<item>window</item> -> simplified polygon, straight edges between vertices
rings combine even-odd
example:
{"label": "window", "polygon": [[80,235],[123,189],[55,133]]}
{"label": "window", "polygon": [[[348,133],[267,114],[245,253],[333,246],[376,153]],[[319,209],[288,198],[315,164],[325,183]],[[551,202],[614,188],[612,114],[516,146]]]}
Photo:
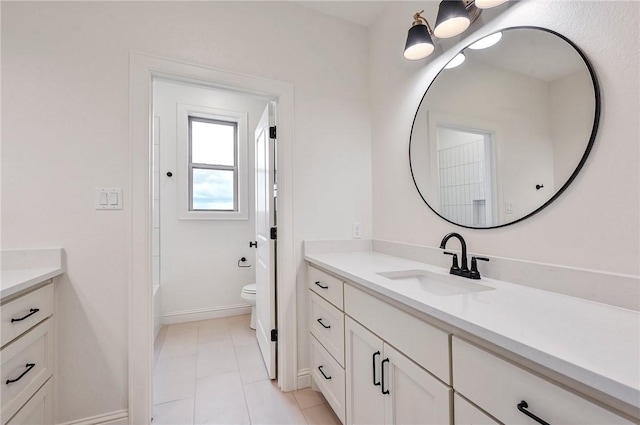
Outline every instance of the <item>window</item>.
{"label": "window", "polygon": [[176,143],[176,172],[175,187],[177,198],[178,220],[248,220],[249,198],[250,186],[248,160],[249,145],[247,141],[248,127],[248,112],[242,111],[226,110],[199,105],[176,103],[176,122],[177,126]]}
{"label": "window", "polygon": [[238,211],[238,124],[233,122],[189,116],[189,211]]}

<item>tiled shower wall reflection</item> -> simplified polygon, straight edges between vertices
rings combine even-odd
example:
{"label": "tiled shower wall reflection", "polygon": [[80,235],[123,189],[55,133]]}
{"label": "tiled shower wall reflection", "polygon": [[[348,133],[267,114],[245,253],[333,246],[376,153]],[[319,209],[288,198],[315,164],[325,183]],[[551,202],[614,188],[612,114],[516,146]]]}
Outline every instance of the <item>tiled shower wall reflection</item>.
{"label": "tiled shower wall reflection", "polygon": [[483,226],[487,224],[486,200],[487,196],[486,161],[485,143],[483,135],[478,135],[478,139],[474,141],[438,151],[438,165],[440,176],[440,198],[441,212],[444,217],[459,224],[471,226]]}

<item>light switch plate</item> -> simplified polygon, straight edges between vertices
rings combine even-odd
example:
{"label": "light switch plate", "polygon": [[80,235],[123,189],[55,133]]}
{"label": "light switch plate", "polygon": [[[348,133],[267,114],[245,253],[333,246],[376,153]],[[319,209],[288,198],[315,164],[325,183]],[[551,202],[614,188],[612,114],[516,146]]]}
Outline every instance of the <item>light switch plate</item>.
{"label": "light switch plate", "polygon": [[123,210],[122,188],[95,188],[95,210]]}

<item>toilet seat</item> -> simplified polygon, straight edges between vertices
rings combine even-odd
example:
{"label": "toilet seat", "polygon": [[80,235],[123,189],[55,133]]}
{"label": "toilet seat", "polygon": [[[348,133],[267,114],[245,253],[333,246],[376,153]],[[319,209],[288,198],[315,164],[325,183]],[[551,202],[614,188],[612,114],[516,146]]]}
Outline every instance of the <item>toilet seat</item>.
{"label": "toilet seat", "polygon": [[245,285],[242,289],[242,293],[255,295],[256,293],[256,284],[254,283],[252,284]]}

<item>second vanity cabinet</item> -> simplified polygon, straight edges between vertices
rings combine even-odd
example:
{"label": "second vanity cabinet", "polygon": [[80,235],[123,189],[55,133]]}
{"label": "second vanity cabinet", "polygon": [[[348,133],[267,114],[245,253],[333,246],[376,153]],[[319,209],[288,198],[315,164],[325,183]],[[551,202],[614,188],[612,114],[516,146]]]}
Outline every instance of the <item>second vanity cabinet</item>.
{"label": "second vanity cabinet", "polygon": [[2,381],[1,396],[3,425],[37,424],[46,425],[53,423],[52,382],[54,363],[54,330],[53,319],[54,291],[53,284],[50,280],[36,287],[2,300],[2,347],[0,354],[2,359],[1,374]]}

